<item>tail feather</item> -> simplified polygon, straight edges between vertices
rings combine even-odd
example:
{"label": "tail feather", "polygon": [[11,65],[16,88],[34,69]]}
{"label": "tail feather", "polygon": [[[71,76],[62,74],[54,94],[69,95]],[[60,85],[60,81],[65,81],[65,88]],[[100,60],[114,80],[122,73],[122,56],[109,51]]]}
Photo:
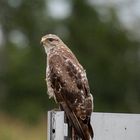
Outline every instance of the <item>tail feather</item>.
{"label": "tail feather", "polygon": [[94,134],[93,129],[90,123],[90,120],[88,123],[88,129],[91,137],[93,140]]}
{"label": "tail feather", "polygon": [[[61,105],[66,114],[72,125],[75,129],[77,133],[82,139],[83,140],[90,140],[90,134],[92,138],[93,136],[93,131],[91,125],[89,125],[87,126],[87,124],[85,124],[79,121],[76,116],[74,112],[69,108],[65,102],[62,103],[61,101]],[[89,129],[88,127],[89,126]]]}

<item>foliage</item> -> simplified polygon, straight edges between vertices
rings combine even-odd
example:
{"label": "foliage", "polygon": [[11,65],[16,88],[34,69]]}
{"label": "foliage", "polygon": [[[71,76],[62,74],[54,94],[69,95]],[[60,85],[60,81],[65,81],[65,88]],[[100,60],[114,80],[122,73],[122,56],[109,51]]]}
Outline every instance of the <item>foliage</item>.
{"label": "foliage", "polygon": [[[0,49],[0,63],[2,66],[0,69],[0,107],[1,111],[6,111],[18,117],[26,119],[30,122],[35,121],[43,111],[54,108],[54,101],[48,100],[48,96],[46,95],[45,72],[46,58],[43,49],[39,43],[42,36],[47,33],[55,33],[61,36],[66,43],[71,48],[87,71],[87,75],[90,83],[91,91],[94,96],[95,107],[95,111],[116,112],[133,112],[138,113],[140,105],[140,89],[139,85],[140,81],[140,73],[139,54],[138,52],[140,43],[129,38],[127,31],[125,31],[119,22],[114,10],[110,9],[110,18],[104,21],[97,12],[95,6],[91,6],[87,1],[81,0],[71,0],[71,15],[64,19],[53,19],[47,12],[45,0],[37,0],[33,1],[29,0],[22,0],[20,5],[16,7],[9,6],[8,1],[2,0],[0,2],[0,23],[3,33],[5,42]],[[12,41],[13,33],[18,33],[17,35],[23,34],[24,40],[18,43]]]}
{"label": "foliage", "polygon": [[26,140],[24,139],[29,140],[38,140],[40,139],[45,140],[46,138],[45,133],[46,135],[45,130],[46,132],[46,126],[44,124],[46,123],[44,119],[37,124],[32,126],[22,122],[17,119],[13,118],[10,118],[2,114],[0,114],[0,133],[1,131],[0,135],[0,139],[3,140]]}

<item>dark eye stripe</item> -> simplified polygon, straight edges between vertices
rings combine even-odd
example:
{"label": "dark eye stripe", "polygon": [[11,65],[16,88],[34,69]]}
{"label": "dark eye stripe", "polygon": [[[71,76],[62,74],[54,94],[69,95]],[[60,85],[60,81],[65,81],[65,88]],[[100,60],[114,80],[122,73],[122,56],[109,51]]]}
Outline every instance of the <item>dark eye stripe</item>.
{"label": "dark eye stripe", "polygon": [[48,38],[48,39],[51,43],[54,39],[52,38]]}

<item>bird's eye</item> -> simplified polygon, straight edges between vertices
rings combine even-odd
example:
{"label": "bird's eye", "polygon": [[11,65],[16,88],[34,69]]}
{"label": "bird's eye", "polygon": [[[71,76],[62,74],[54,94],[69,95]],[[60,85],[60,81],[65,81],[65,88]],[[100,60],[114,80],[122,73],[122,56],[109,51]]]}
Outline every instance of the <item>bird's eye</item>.
{"label": "bird's eye", "polygon": [[54,39],[52,38],[48,38],[48,41],[52,42]]}

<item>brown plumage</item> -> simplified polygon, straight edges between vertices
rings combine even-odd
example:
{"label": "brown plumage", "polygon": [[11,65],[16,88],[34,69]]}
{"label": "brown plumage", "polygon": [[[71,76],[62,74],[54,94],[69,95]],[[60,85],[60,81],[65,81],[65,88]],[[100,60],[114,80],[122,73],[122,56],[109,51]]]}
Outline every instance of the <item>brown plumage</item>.
{"label": "brown plumage", "polygon": [[48,35],[42,37],[41,42],[43,45],[45,49],[46,55],[47,53],[47,59],[46,80],[48,89],[48,93],[50,98],[53,97],[57,103],[61,106],[62,110],[64,110],[68,119],[74,128],[79,137],[80,137],[84,140],[90,140],[90,138],[93,138],[93,132],[92,127],[90,123],[90,120],[91,114],[93,110],[93,99],[91,94],[90,93],[88,82],[85,71],[78,61],[75,56],[71,51],[63,42],[58,36],[52,34],[48,34]]}

